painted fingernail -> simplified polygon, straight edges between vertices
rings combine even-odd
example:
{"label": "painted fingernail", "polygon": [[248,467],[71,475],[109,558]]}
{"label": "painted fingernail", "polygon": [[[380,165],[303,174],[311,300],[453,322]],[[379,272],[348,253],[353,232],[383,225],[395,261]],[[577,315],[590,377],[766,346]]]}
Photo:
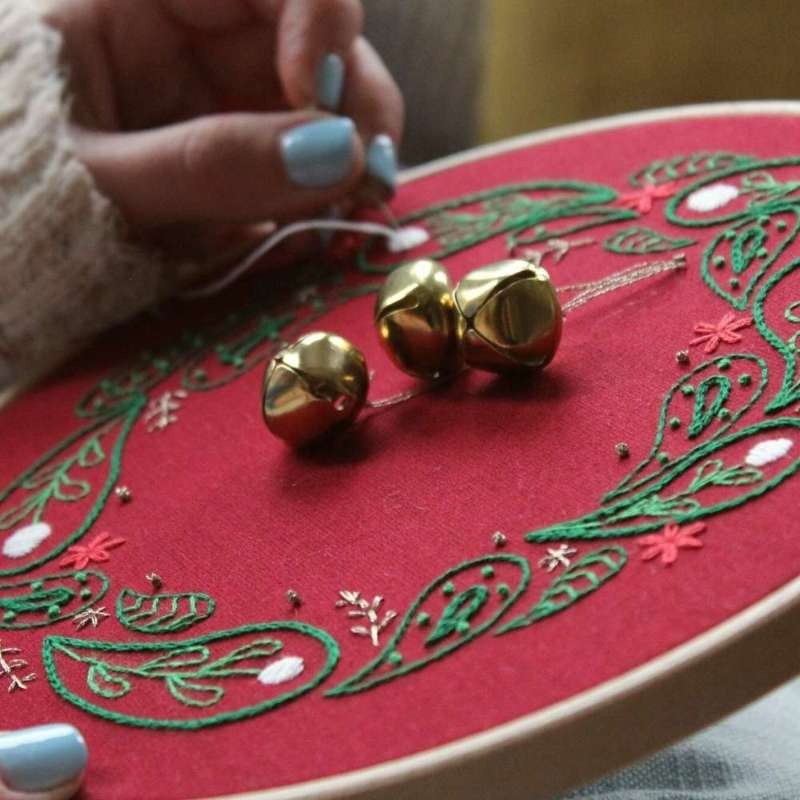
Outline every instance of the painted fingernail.
{"label": "painted fingernail", "polygon": [[325,187],[337,184],[349,175],[353,168],[355,127],[352,120],[340,117],[315,121],[290,129],[281,136],[280,144],[282,156],[289,178],[295,184],[302,187],[315,188]]}
{"label": "painted fingernail", "polygon": [[334,111],[339,107],[344,83],[345,69],[344,62],[341,57],[334,53],[327,53],[321,59],[318,66],[316,78],[316,91],[318,105],[323,109]]}
{"label": "painted fingernail", "polygon": [[40,792],[52,789],[80,778],[87,764],[88,752],[84,739],[74,727],[64,724],[52,724],[15,731],[0,736],[0,773],[6,786],[16,792]]}
{"label": "painted fingernail", "polygon": [[391,138],[385,134],[380,134],[372,139],[367,149],[366,158],[366,169],[369,176],[377,180],[393,193],[396,187],[397,171],[397,162],[394,144]]}

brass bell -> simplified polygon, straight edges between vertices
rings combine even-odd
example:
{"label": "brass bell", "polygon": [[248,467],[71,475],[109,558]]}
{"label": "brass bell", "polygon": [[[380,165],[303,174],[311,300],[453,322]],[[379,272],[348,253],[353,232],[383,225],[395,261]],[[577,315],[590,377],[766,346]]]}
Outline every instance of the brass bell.
{"label": "brass bell", "polygon": [[429,259],[420,259],[400,266],[389,275],[377,297],[374,313],[375,324],[381,344],[398,368],[416,377],[430,379],[457,372],[462,366],[459,341],[461,320],[454,302],[450,277],[442,264]]}
{"label": "brass bell", "polygon": [[335,334],[320,332],[313,332],[305,335],[276,355],[266,369],[263,386],[262,407],[265,423],[271,432],[293,446],[300,447],[353,421],[365,404],[369,382],[366,361],[362,353],[347,340]]}
{"label": "brass bell", "polygon": [[458,283],[454,293],[456,306],[463,317],[465,329],[461,338],[465,363],[476,368],[496,372],[543,367],[553,358],[559,344],[562,328],[562,310],[547,271],[526,261],[511,259],[484,266],[469,273]]}

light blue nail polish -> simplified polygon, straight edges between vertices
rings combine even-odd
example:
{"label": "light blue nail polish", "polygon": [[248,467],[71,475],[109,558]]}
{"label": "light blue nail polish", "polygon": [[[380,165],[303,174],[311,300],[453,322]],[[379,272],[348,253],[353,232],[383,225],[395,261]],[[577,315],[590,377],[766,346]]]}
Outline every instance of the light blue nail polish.
{"label": "light blue nail polish", "polygon": [[334,111],[339,108],[344,82],[345,66],[341,57],[333,53],[327,53],[322,58],[318,66],[316,78],[316,84],[317,102],[320,107],[327,110]]}
{"label": "light blue nail polish", "polygon": [[394,145],[392,140],[388,135],[380,134],[372,139],[368,147],[366,155],[366,168],[368,175],[377,180],[393,192],[396,186],[397,172],[397,163]]}
{"label": "light blue nail polish", "polygon": [[283,160],[290,180],[298,186],[310,188],[320,188],[334,185],[340,182],[349,175],[353,168],[355,127],[352,120],[338,117],[311,122],[286,131],[281,137],[280,145]]}
{"label": "light blue nail polish", "polygon": [[16,731],[0,736],[0,774],[10,790],[21,792],[40,792],[55,788],[79,778],[85,769],[88,757],[87,747],[81,735],[74,727],[64,724],[51,724]]}

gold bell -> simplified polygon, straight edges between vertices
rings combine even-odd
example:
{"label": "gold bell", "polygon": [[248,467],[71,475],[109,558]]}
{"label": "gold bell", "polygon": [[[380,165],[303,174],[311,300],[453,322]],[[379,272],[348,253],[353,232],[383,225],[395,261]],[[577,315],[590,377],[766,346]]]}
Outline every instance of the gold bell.
{"label": "gold bell", "polygon": [[381,344],[398,368],[416,377],[431,379],[458,371],[462,365],[459,342],[461,321],[452,295],[452,283],[444,265],[429,259],[420,259],[400,266],[389,275],[377,298],[374,313],[375,324]]}
{"label": "gold bell", "polygon": [[526,261],[511,259],[484,266],[469,273],[458,283],[454,293],[455,303],[462,317],[465,328],[462,338],[463,355],[467,364],[475,368],[496,372],[543,367],[553,358],[559,344],[562,328],[562,310],[547,271]]}
{"label": "gold bell", "polygon": [[366,361],[362,353],[347,340],[337,335],[321,332],[314,332],[305,335],[276,355],[266,369],[263,386],[262,407],[265,423],[271,432],[291,445],[299,447],[353,421],[365,404],[369,382]]}

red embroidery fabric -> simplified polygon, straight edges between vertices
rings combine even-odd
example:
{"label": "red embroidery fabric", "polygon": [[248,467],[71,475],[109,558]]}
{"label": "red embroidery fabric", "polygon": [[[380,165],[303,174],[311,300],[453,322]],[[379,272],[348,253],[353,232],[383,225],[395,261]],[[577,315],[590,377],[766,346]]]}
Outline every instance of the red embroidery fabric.
{"label": "red embroidery fabric", "polygon": [[[57,721],[73,722],[87,737],[91,755],[84,796],[89,800],[180,800],[282,786],[363,768],[444,744],[548,706],[632,669],[726,620],[800,574],[794,464],[800,456],[800,430],[787,423],[752,434],[704,455],[611,528],[653,523],[653,528],[591,540],[556,529],[550,542],[526,542],[523,536],[609,507],[601,500],[648,456],[657,433],[662,404],[671,387],[708,360],[731,384],[726,400],[717,380],[693,419],[701,376],[690,380],[693,394],[677,390],[664,419],[664,476],[683,456],[730,422],[732,432],[769,419],[798,419],[798,399],[772,412],[764,411],[786,383],[787,359],[751,325],[721,337],[712,355],[689,347],[690,364],[675,361],[697,335],[697,324],[752,315],[760,289],[800,254],[800,242],[790,241],[737,308],[756,269],[792,231],[800,166],[800,117],[752,114],[629,124],[519,148],[440,171],[403,186],[393,207],[400,218],[437,203],[497,189],[481,209],[470,203],[418,221],[437,234],[419,253],[483,234],[501,221],[538,213],[518,197],[552,206],[579,190],[564,185],[532,192],[507,186],[544,181],[606,187],[612,199],[587,205],[581,213],[513,227],[443,258],[454,277],[508,255],[508,236],[546,238],[596,240],[544,264],[556,285],[594,280],[641,262],[685,252],[687,267],[598,298],[567,316],[560,350],[548,369],[526,381],[472,373],[410,401],[373,413],[326,450],[296,454],[268,435],[259,413],[263,365],[277,341],[314,328],[338,332],[362,348],[373,374],[372,400],[415,386],[383,354],[372,329],[372,296],[356,288],[381,281],[351,265],[343,284],[318,277],[325,259],[308,272],[317,289],[292,302],[294,289],[272,289],[269,274],[204,305],[184,304],[107,334],[95,350],[0,412],[0,485],[9,485],[59,443],[141,389],[148,403],[191,384],[166,427],[149,432],[139,405],[100,429],[99,448],[90,446],[40,514],[54,532],[25,558],[0,557],[0,570],[21,572],[0,579],[0,639],[22,649],[38,679],[4,701],[14,727]],[[341,656],[331,674],[305,694],[254,716],[196,730],[165,730],[112,721],[75,705],[56,692],[41,660],[44,637],[156,645],[282,619],[315,626],[337,641]],[[364,691],[325,696],[375,658],[401,627],[402,617],[430,583],[465,561],[500,554],[518,556],[530,564],[531,582],[492,626],[438,659]],[[215,613],[188,630],[152,636],[127,629],[113,617],[79,630],[68,620],[17,629],[31,611],[3,617],[9,585],[63,572],[68,538],[95,508],[88,531],[71,545],[87,547],[101,532],[126,543],[89,567],[107,574],[111,588],[96,604],[112,611],[122,589],[153,593],[145,575],[156,572],[169,593],[203,592],[216,600]],[[678,226],[666,218],[668,205],[694,182],[714,183],[699,156],[692,175],[683,161],[645,174],[635,186],[628,178],[654,162],[703,152],[753,156],[752,164],[722,179],[741,190],[724,208],[702,213],[678,209],[684,219],[729,218],[757,198],[772,216],[766,241],[753,234],[704,280],[703,252],[737,220],[704,227]],[[549,573],[537,563],[559,542],[578,548],[572,563],[604,546],[619,545],[629,556],[617,575],[563,610],[497,637],[495,628],[531,611],[563,566]],[[65,684],[87,702],[129,717],[190,721],[210,716],[209,707],[185,704],[158,682],[143,680],[118,700],[100,695],[87,685],[87,665],[57,655],[54,667]],[[775,483],[742,504],[704,515],[703,548],[687,547],[667,570],[658,558],[643,562],[637,537],[661,534],[666,524],[692,525],[693,498],[705,507],[726,502],[774,479]],[[369,624],[334,606],[342,589],[385,598],[380,609],[400,614],[380,631],[380,648],[349,628]],[[786,342],[798,327],[785,313],[799,297],[798,273],[788,272],[762,303],[766,322]],[[622,253],[602,247],[611,236],[634,226],[697,243],[662,251]],[[439,652],[410,636],[430,636],[451,597],[441,583],[430,596],[431,626],[412,622],[397,647],[405,663]],[[299,633],[264,633],[284,643],[280,655],[305,658],[305,672],[287,690],[323,668],[323,646]],[[11,525],[9,512],[35,493],[45,465],[0,501],[0,542],[31,521],[34,509]],[[503,561],[491,577],[479,577],[493,597],[474,619],[473,628],[505,602],[496,585],[518,586],[519,568]],[[242,709],[284,690],[243,676],[220,703]],[[754,444],[781,437],[794,445],[772,462],[755,467],[746,461]],[[107,500],[98,503],[124,425],[131,426]],[[631,215],[564,234],[563,228],[588,221],[599,206]],[[706,492],[657,507],[694,480],[717,476]],[[740,419],[736,412],[760,387],[766,373],[766,387]],[[243,323],[228,317],[249,304],[257,307]],[[122,504],[111,490],[124,483],[133,499]],[[491,543],[498,529],[509,537],[502,550]],[[631,458],[618,458],[616,443],[627,442]],[[451,579],[457,594],[467,585],[457,571]],[[290,588],[303,599],[297,609],[286,600]],[[387,260],[374,248],[367,257],[379,265]],[[288,312],[296,319],[282,328],[275,321]],[[73,455],[90,433],[62,451]],[[396,661],[380,667],[381,676],[402,665]],[[64,544],[46,563],[25,569]],[[224,329],[201,342],[201,330]],[[183,697],[210,699],[183,687]]]}

